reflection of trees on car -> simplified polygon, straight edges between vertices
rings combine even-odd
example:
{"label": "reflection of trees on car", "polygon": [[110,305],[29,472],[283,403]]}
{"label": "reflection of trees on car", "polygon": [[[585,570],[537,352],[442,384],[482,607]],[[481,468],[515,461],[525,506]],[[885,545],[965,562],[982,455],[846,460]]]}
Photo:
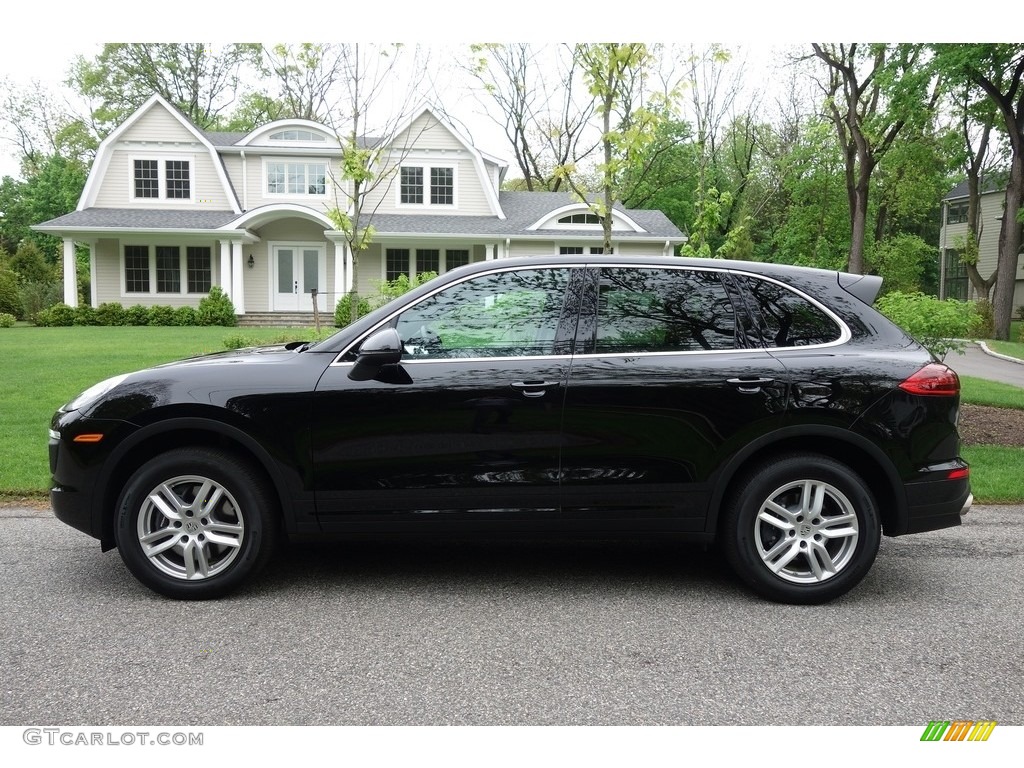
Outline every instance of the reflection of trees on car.
{"label": "reflection of trees on car", "polygon": [[617,269],[602,269],[599,302],[598,352],[635,351],[639,352],[729,349],[735,348],[736,325],[733,304],[717,274],[693,271]]}
{"label": "reflection of trees on car", "polygon": [[500,273],[464,282],[422,301],[399,318],[398,329],[408,352],[418,357],[531,356],[551,353],[568,281],[568,270],[527,270],[521,273]]}

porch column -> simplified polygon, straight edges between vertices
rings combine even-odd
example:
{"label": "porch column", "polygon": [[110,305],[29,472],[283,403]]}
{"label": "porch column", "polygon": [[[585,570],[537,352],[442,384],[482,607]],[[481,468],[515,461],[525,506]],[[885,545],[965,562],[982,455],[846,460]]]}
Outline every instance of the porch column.
{"label": "porch column", "polygon": [[94,241],[89,243],[90,275],[90,302],[93,307],[98,307],[98,284],[96,264],[96,242]]}
{"label": "porch column", "polygon": [[234,305],[236,314],[241,315],[245,314],[245,301],[243,279],[243,244],[239,241],[233,241],[231,244],[231,283],[232,287],[231,294],[231,298]]}
{"label": "porch column", "polygon": [[78,302],[77,263],[75,253],[75,245],[73,240],[68,238],[63,238],[63,279],[64,303],[72,307],[78,307]]}
{"label": "porch column", "polygon": [[231,263],[231,241],[219,240],[220,252],[220,278],[219,282],[220,286],[229,297],[233,299],[233,293]]}

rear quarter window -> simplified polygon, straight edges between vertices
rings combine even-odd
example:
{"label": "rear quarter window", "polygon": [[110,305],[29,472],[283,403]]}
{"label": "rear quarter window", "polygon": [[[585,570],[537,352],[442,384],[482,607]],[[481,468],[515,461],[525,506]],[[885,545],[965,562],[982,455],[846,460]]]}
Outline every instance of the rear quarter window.
{"label": "rear quarter window", "polygon": [[842,338],[842,329],[835,319],[808,298],[778,283],[754,277],[748,276],[746,283],[748,299],[752,313],[760,316],[761,335],[766,346],[779,348],[808,346],[826,344],[838,341]]}

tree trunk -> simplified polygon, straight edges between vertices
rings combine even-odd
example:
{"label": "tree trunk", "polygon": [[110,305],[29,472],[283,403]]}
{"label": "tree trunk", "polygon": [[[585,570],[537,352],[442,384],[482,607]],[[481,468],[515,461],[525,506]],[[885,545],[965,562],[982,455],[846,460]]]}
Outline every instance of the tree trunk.
{"label": "tree trunk", "polygon": [[1013,313],[1013,302],[1016,283],[1016,275],[1022,236],[1022,226],[1017,217],[1024,201],[1024,153],[1015,150],[1012,160],[1010,178],[1006,191],[1004,212],[1001,225],[999,244],[999,255],[996,276],[996,287],[993,295],[994,325],[995,339],[1008,340],[1010,335],[1010,325]]}

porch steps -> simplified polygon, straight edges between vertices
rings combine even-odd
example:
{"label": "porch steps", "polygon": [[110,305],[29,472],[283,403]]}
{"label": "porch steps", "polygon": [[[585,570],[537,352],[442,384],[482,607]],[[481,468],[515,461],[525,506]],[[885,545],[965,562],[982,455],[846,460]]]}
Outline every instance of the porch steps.
{"label": "porch steps", "polygon": [[[312,312],[249,312],[238,316],[238,327],[307,327],[312,328],[314,324],[314,316]],[[321,327],[333,327],[334,323],[333,315],[322,312],[320,316]]]}

